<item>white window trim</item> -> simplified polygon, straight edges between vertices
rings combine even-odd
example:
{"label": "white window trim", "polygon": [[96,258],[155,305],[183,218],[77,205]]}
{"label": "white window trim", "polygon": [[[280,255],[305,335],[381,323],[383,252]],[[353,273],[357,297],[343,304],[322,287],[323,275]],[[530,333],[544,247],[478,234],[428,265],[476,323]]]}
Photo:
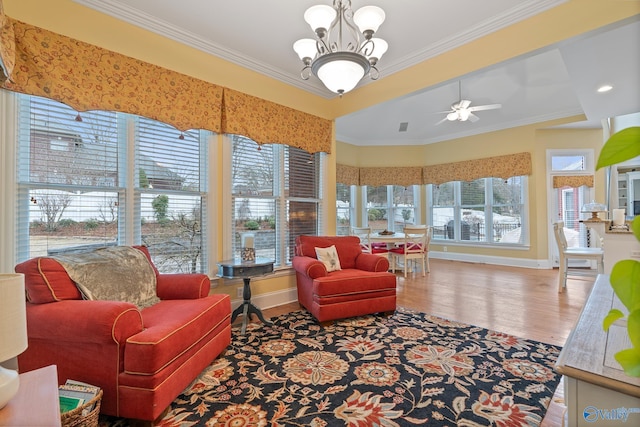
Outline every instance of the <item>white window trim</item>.
{"label": "white window trim", "polygon": [[0,89],[0,137],[0,174],[0,178],[4,184],[0,186],[0,198],[3,202],[3,211],[0,215],[0,251],[3,255],[0,259],[0,272],[13,272],[17,261],[16,246],[16,229],[15,225],[17,210],[16,202],[17,198],[16,191],[17,187],[16,142],[16,133],[18,120],[17,113],[17,96],[12,92]]}

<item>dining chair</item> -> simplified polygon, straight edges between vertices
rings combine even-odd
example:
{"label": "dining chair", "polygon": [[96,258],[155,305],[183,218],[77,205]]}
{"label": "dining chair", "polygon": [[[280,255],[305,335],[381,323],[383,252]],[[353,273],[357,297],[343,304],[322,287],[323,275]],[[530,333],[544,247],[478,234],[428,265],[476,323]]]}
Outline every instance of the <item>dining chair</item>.
{"label": "dining chair", "polygon": [[429,249],[432,233],[432,227],[421,225],[415,226],[404,226],[404,242],[399,246],[390,250],[390,253],[393,258],[392,265],[392,269],[395,273],[396,260],[403,259],[403,265],[404,277],[407,277],[407,272],[414,261],[421,261],[422,276],[425,276],[425,273],[430,271],[428,256]]}
{"label": "dining chair", "polygon": [[[566,283],[568,275],[575,276],[588,276],[593,277],[604,272],[604,251],[602,247],[602,239],[594,239],[599,242],[600,247],[591,247],[587,248],[579,247],[568,247],[564,229],[564,222],[556,222],[553,225],[555,239],[558,247],[559,257],[559,275],[558,292],[563,292],[566,287]],[[569,259],[574,259],[595,261],[597,265],[597,269],[588,268],[582,267],[578,268],[574,267],[569,267]]]}
{"label": "dining chair", "polygon": [[351,234],[360,238],[361,246],[363,252],[387,257],[389,252],[386,244],[378,244],[371,241],[371,227],[351,227]]}

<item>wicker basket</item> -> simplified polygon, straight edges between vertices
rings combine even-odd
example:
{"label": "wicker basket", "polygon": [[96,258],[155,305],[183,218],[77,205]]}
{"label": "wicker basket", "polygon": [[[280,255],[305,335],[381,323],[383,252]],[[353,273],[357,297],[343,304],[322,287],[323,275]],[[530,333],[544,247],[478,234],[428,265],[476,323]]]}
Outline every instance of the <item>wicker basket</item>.
{"label": "wicker basket", "polygon": [[[100,409],[100,404],[103,393],[101,389],[96,396],[88,402],[77,408],[61,414],[61,425],[64,427],[97,427]],[[85,415],[82,414],[84,409],[91,406],[91,405],[95,404],[94,409],[89,413]]]}

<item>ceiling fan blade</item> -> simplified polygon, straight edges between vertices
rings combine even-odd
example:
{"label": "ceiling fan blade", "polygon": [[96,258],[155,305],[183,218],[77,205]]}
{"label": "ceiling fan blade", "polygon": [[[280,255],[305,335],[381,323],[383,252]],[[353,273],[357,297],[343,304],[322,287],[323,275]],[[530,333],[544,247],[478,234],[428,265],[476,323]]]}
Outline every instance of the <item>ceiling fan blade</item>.
{"label": "ceiling fan blade", "polygon": [[471,122],[475,122],[479,120],[479,117],[475,115],[472,113],[470,113],[468,119]]}
{"label": "ceiling fan blade", "polygon": [[479,111],[497,109],[499,109],[503,106],[500,104],[492,104],[488,105],[484,105],[471,107],[470,106],[469,111]]}
{"label": "ceiling fan blade", "polygon": [[448,121],[447,117],[445,116],[444,118],[436,123],[435,124],[436,126],[442,124],[444,122]]}
{"label": "ceiling fan blade", "polygon": [[467,109],[471,103],[471,101],[469,100],[460,100],[458,104],[459,108],[463,109]]}
{"label": "ceiling fan blade", "polygon": [[449,110],[445,111],[441,111],[433,112],[430,114],[446,114],[451,113],[456,111],[453,110]]}

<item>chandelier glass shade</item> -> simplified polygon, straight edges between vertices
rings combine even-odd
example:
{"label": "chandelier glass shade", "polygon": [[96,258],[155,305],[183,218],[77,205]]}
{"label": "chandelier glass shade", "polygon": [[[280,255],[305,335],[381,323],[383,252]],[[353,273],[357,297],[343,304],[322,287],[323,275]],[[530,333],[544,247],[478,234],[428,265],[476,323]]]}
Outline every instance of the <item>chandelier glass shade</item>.
{"label": "chandelier glass shade", "polygon": [[304,13],[304,18],[316,35],[315,39],[302,39],[295,42],[293,48],[305,65],[300,75],[305,81],[313,74],[320,79],[329,90],[341,95],[353,89],[364,76],[368,75],[374,80],[380,76],[376,66],[378,61],[387,50],[388,45],[384,40],[372,37],[385,19],[385,13],[381,8],[374,6],[366,6],[359,9],[354,13],[351,8],[351,1],[333,0],[333,6],[323,5],[312,6]]}

